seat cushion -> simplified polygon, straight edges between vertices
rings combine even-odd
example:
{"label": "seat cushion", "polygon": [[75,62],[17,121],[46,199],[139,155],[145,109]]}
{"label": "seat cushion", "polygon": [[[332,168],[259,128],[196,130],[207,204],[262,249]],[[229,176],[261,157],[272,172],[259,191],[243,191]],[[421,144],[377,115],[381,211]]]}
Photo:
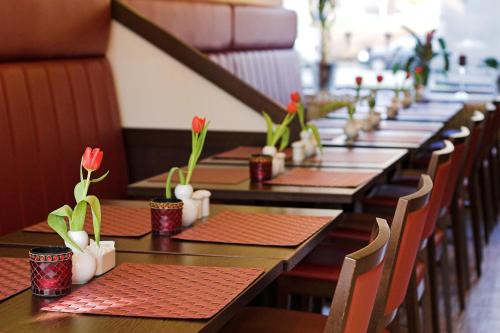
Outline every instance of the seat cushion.
{"label": "seat cushion", "polygon": [[264,333],[305,333],[322,333],[325,327],[326,323],[328,317],[319,314],[271,308],[265,308],[247,307],[241,311],[227,324],[218,332],[225,333],[257,333],[255,332]]}
{"label": "seat cushion", "polygon": [[304,263],[300,263],[289,272],[283,274],[284,276],[291,277],[305,278],[306,279],[320,280],[332,282],[337,282],[338,280],[341,268],[340,266],[335,266],[319,265]]}
{"label": "seat cushion", "polygon": [[0,209],[2,213],[0,224],[0,235],[45,220],[48,213],[64,204],[74,204],[73,188],[79,180],[79,165],[85,146],[100,147],[105,152],[101,170],[94,173],[96,177],[110,169],[110,175],[101,183],[93,184],[89,192],[103,198],[122,198],[126,197],[127,171],[120,119],[111,71],[108,61],[104,58],[88,58],[90,59],[6,63],[0,64],[0,142],[2,142],[2,154],[0,154],[0,182],[2,186],[0,193]]}
{"label": "seat cushion", "polygon": [[359,241],[364,241],[368,242],[370,240],[371,234],[370,232],[366,231],[352,229],[344,228],[337,228],[333,230],[328,234],[328,238],[334,238],[332,239],[338,238],[354,240]]}
{"label": "seat cushion", "polygon": [[397,202],[400,197],[408,195],[415,192],[415,187],[393,184],[383,184],[375,187],[365,199],[363,199],[363,205],[378,206],[396,206]]}

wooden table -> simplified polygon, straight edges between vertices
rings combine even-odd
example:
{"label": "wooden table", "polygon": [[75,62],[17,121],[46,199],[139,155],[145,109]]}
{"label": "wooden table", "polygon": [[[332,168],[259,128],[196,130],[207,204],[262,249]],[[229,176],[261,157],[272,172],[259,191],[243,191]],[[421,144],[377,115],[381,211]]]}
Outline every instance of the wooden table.
{"label": "wooden table", "polygon": [[[181,240],[175,240],[165,236],[155,236],[150,233],[142,237],[100,237],[104,240],[114,240],[117,251],[126,252],[179,254],[194,255],[202,255],[222,257],[267,258],[282,261],[284,270],[289,271],[326,237],[327,233],[338,224],[342,211],[338,210],[314,209],[282,208],[243,206],[211,205],[211,216],[227,210],[242,212],[300,215],[321,216],[331,216],[331,221],[321,229],[297,247],[258,246],[185,241]],[[0,245],[19,246],[25,245],[36,246],[61,245],[62,241],[57,234],[49,233],[28,232],[20,230],[0,237]],[[140,207],[149,207],[149,203],[142,201],[106,201],[106,204]],[[103,215],[103,223],[106,223],[106,217]],[[203,223],[201,219],[198,223]]]}
{"label": "wooden table", "polygon": [[[117,264],[126,262],[177,265],[258,268],[265,272],[245,290],[210,320],[182,320],[93,315],[87,315],[40,311],[41,307],[50,303],[53,299],[34,296],[29,289],[0,303],[0,332],[45,332],[49,333],[68,332],[105,332],[109,333],[120,332],[216,332],[228,322],[239,310],[245,306],[276,279],[282,271],[283,266],[279,260],[273,259],[214,257],[204,256],[173,255],[117,253]],[[0,246],[0,257],[28,257],[28,247],[18,248],[4,247]]]}
{"label": "wooden table", "polygon": [[[324,147],[323,151],[324,157],[322,160],[319,156],[307,159],[301,162],[295,162],[290,159],[286,161],[286,165],[290,167],[312,167],[335,168],[391,169],[401,162],[409,151],[405,149],[379,149],[375,152],[373,149],[361,148],[328,147]],[[235,159],[219,158],[213,156],[200,161],[200,164],[223,165],[248,165],[249,161],[245,159]]]}
{"label": "wooden table", "polygon": [[[253,183],[248,179],[238,184],[192,184],[195,189],[205,189],[211,191],[213,199],[223,203],[266,203],[291,206],[304,203],[314,204],[333,205],[351,204],[362,197],[371,187],[375,183],[382,180],[385,175],[384,170],[374,169],[344,169],[338,168],[337,171],[360,172],[377,172],[377,175],[371,180],[354,188],[328,187],[288,186],[284,186],[268,185],[260,183]],[[128,194],[134,197],[145,198],[150,198],[163,195],[164,191],[164,184],[160,182],[153,182],[150,178],[129,185],[128,190]],[[248,170],[248,166],[242,166],[234,165],[230,166],[224,165],[199,165],[198,168],[241,168]]]}
{"label": "wooden table", "polygon": [[348,147],[356,148],[360,147],[369,148],[395,148],[413,150],[417,150],[421,148],[433,138],[436,134],[435,132],[425,131],[418,131],[380,130],[367,133],[360,131],[358,138],[353,141],[348,141],[341,128],[320,128],[319,130],[323,145],[329,147]]}

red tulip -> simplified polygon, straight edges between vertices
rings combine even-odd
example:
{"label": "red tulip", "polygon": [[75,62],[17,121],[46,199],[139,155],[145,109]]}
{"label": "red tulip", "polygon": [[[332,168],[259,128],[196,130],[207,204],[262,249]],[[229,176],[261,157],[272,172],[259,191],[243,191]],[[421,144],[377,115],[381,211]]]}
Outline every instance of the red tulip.
{"label": "red tulip", "polygon": [[89,147],[86,147],[85,151],[82,158],[82,166],[88,171],[94,171],[99,169],[103,158],[103,153],[99,148],[95,148],[93,149]]}
{"label": "red tulip", "polygon": [[207,119],[196,116],[195,116],[192,121],[192,129],[194,133],[199,134],[204,129],[206,121],[206,120]]}
{"label": "red tulip", "polygon": [[433,31],[429,31],[426,35],[426,43],[429,44],[431,43],[435,32],[435,30],[431,30]]}
{"label": "red tulip", "polygon": [[297,103],[292,101],[288,104],[287,111],[289,114],[293,114],[297,112]]}
{"label": "red tulip", "polygon": [[298,103],[300,102],[300,94],[296,91],[295,91],[291,93],[290,97],[293,102]]}
{"label": "red tulip", "polygon": [[423,73],[423,67],[419,66],[418,65],[415,69],[415,73],[419,75]]}
{"label": "red tulip", "polygon": [[376,77],[378,83],[381,83],[383,80],[384,79],[382,75],[381,74],[377,75],[377,79]]}
{"label": "red tulip", "polygon": [[357,85],[357,86],[361,86],[363,81],[363,78],[361,76],[357,76],[355,79],[355,81]]}

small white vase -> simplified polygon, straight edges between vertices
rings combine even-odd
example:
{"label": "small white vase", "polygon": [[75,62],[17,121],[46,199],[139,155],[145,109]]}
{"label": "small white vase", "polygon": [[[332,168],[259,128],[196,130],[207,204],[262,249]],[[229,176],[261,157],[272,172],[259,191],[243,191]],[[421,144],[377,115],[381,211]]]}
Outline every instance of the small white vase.
{"label": "small white vase", "polygon": [[306,157],[313,157],[316,152],[316,147],[313,136],[311,131],[304,130],[300,132],[300,135],[301,139],[304,143],[305,147],[305,153]]}
{"label": "small white vase", "polygon": [[85,248],[84,252],[77,251],[73,253],[72,260],[72,284],[84,284],[93,278],[96,272],[96,259],[89,249]]}
{"label": "small white vase", "polygon": [[420,102],[424,100],[425,88],[424,86],[420,84],[415,87],[415,100],[416,102]]}
{"label": "small white vase", "polygon": [[182,223],[183,227],[188,227],[192,225],[196,221],[198,217],[198,206],[192,198],[193,191],[193,187],[189,184],[186,185],[178,184],[175,188],[174,192],[177,199],[183,200]]}
{"label": "small white vase", "polygon": [[407,109],[408,108],[411,106],[413,100],[412,95],[410,91],[404,91],[403,96],[403,98],[401,102],[403,108]]}
{"label": "small white vase", "polygon": [[368,121],[370,125],[372,130],[374,130],[378,129],[380,125],[381,117],[379,113],[377,112],[372,108],[373,109],[370,109],[368,117]]}
{"label": "small white vase", "polygon": [[354,119],[348,119],[344,127],[344,133],[346,136],[346,140],[349,141],[353,141],[358,136],[359,130]]}
{"label": "small white vase", "polygon": [[276,155],[276,158],[278,166],[278,173],[284,173],[285,171],[285,166],[286,154],[282,152],[278,152]]}
{"label": "small white vase", "polygon": [[292,143],[292,158],[294,162],[299,163],[305,160],[305,145],[303,141],[301,140],[300,140]]}
{"label": "small white vase", "polygon": [[397,117],[401,104],[398,97],[394,97],[393,98],[390,105],[387,107],[387,111],[386,111],[388,120],[389,119],[394,119]]}
{"label": "small white vase", "polygon": [[[86,249],[89,244],[89,237],[86,231],[83,230],[79,231],[74,231],[70,230],[69,232],[68,230],[68,235],[74,243],[76,243],[80,248],[83,252]],[[71,249],[74,253],[80,252],[79,250],[75,248],[70,244],[65,241],[65,245]]]}
{"label": "small white vase", "polygon": [[273,146],[264,146],[262,150],[262,154],[272,156],[274,157],[275,156],[277,152],[277,148]]}

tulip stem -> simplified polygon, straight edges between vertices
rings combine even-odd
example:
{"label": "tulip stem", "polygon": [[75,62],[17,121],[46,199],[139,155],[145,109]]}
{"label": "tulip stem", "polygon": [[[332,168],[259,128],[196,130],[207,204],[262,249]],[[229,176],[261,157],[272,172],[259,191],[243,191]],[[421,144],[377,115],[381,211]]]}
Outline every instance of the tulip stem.
{"label": "tulip stem", "polygon": [[87,171],[87,177],[85,185],[84,196],[85,198],[87,195],[87,194],[89,187],[90,183],[90,179],[92,171]]}

